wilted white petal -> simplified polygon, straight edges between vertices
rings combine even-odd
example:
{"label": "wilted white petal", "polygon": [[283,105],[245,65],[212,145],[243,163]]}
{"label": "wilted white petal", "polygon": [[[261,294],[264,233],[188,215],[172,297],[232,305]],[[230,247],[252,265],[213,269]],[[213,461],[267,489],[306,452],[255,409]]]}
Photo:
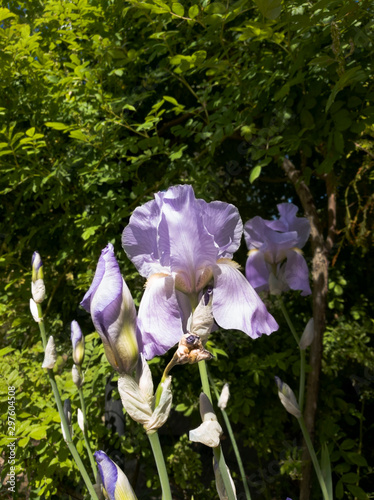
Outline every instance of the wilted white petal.
{"label": "wilted white petal", "polygon": [[295,396],[291,388],[277,377],[275,377],[276,382],[278,387],[278,395],[282,404],[288,412],[297,418],[301,418],[301,412]]}
{"label": "wilted white petal", "polygon": [[197,428],[189,432],[189,438],[191,441],[198,442],[210,447],[215,447],[219,446],[220,442],[220,437],[222,433],[222,429],[219,423],[215,420],[209,420],[204,422]]}
{"label": "wilted white petal", "polygon": [[36,303],[40,303],[44,300],[45,296],[45,287],[43,279],[39,279],[31,283],[31,287],[32,295],[33,298]]}
{"label": "wilted white petal", "polygon": [[39,314],[37,305],[33,299],[31,297],[30,302],[30,310],[33,317],[34,321],[38,323],[42,321],[42,318],[39,317]]}
{"label": "wilted white petal", "polygon": [[[228,496],[225,488],[223,478],[217,462],[214,457],[213,462],[213,464],[216,481],[216,486],[219,497],[220,500],[228,500]],[[236,499],[236,492],[235,485],[231,476],[230,470],[229,469],[226,464],[227,471],[230,479],[230,480],[233,492],[234,492]]]}
{"label": "wilted white petal", "polygon": [[229,388],[229,384],[227,383],[225,383],[222,390],[221,394],[218,401],[218,407],[223,410],[226,408],[230,395]]}
{"label": "wilted white petal", "polygon": [[153,392],[154,388],[153,383],[151,371],[149,367],[147,362],[141,353],[140,359],[137,364],[136,377],[139,387],[149,405],[152,407],[153,403]]}
{"label": "wilted white petal", "polygon": [[146,397],[140,389],[137,383],[131,376],[124,374],[119,377],[118,382],[118,388],[123,406],[133,420],[145,425],[149,422],[152,415],[152,409],[148,402]]}
{"label": "wilted white petal", "polygon": [[81,388],[84,382],[84,378],[82,377],[80,372],[77,366],[74,364],[72,368],[72,379],[78,389]]}
{"label": "wilted white petal", "polygon": [[172,403],[171,380],[171,375],[161,384],[162,388],[162,392],[159,403],[153,413],[151,418],[148,423],[144,426],[146,431],[149,432],[154,431],[161,427],[166,421],[169,415],[171,408]]}
{"label": "wilted white petal", "polygon": [[45,352],[44,360],[42,366],[42,368],[51,369],[53,369],[54,366],[57,358],[56,350],[54,341],[53,336],[50,336],[46,347]]}
{"label": "wilted white petal", "polygon": [[78,408],[77,413],[77,418],[78,424],[82,432],[84,432],[84,420],[83,413],[80,408]]}
{"label": "wilted white petal", "polygon": [[313,341],[314,337],[314,320],[312,317],[308,322],[301,337],[299,344],[300,349],[304,350],[309,346],[310,346]]}
{"label": "wilted white petal", "polygon": [[206,395],[205,393],[201,393],[199,399],[200,414],[203,422],[205,421],[212,420],[217,420],[213,407],[209,399]]}

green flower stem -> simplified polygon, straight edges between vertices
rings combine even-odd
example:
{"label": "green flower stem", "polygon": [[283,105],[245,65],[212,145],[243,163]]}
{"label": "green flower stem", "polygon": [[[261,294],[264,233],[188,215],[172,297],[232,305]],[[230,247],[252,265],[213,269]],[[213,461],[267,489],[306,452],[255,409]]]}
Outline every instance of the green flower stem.
{"label": "green flower stem", "polygon": [[157,431],[151,433],[149,433],[148,436],[151,445],[157,468],[161,484],[162,492],[162,500],[172,500],[171,492],[170,487],[168,476],[164,459]]}
{"label": "green flower stem", "polygon": [[300,349],[300,371],[299,392],[299,402],[298,400],[300,411],[303,412],[304,397],[305,385],[305,367],[306,363],[305,356],[305,351],[306,350]]}
{"label": "green flower stem", "polygon": [[329,495],[327,489],[315,452],[308,432],[302,415],[298,420],[301,429],[303,434],[304,439],[309,451],[314,467],[321,489],[323,496],[324,500],[332,500]]}
{"label": "green flower stem", "polygon": [[90,445],[87,432],[87,425],[86,410],[83,392],[82,388],[79,388],[78,390],[80,398],[81,404],[81,408],[83,416],[83,422],[84,428],[83,433],[86,446],[91,465],[91,466],[93,473],[95,479],[97,475],[97,469],[96,464]]}
{"label": "green flower stem", "polygon": [[292,322],[290,318],[284,303],[281,297],[279,297],[279,301],[282,312],[287,323],[294,337],[299,349],[300,353],[300,368],[299,391],[299,398],[298,402],[301,413],[303,411],[303,407],[305,387],[305,364],[306,366],[305,357],[305,350],[300,349],[299,345],[300,341],[297,334]]}
{"label": "green flower stem", "polygon": [[282,312],[289,327],[293,335],[298,346],[300,341],[297,334],[292,322],[289,316],[286,308],[282,298],[279,295],[279,301]]}
{"label": "green flower stem", "polygon": [[57,385],[55,379],[54,374],[52,369],[48,369],[48,374],[52,389],[56,402],[61,421],[65,434],[66,438],[66,442],[80,472],[90,494],[92,500],[98,500],[98,497],[93,486],[88,474],[72,440],[68,424],[66,420],[60,396]]}
{"label": "green flower stem", "polygon": [[[251,497],[247,480],[243,464],[240,453],[232,428],[229,418],[226,412],[223,408],[220,408],[227,428],[232,445],[235,453],[239,468],[245,492],[246,498],[247,500],[251,500]],[[208,371],[209,382],[213,389],[216,396],[217,400],[219,399],[219,393],[214,382]]]}
{"label": "green flower stem", "polygon": [[[61,400],[54,374],[53,369],[47,369],[48,376],[52,389],[63,428],[65,433],[67,445],[74,459],[89,492],[92,500],[99,500],[88,474],[72,440],[68,424],[63,410],[63,406]],[[43,319],[38,323],[42,339],[43,346],[45,350],[47,344],[45,328]],[[39,318],[42,318],[42,312],[41,305],[37,303]]]}
{"label": "green flower stem", "polygon": [[[234,491],[232,485],[228,470],[225,461],[223,453],[221,446],[217,447],[213,449],[214,456],[219,467],[224,484],[228,499],[229,500],[236,500],[236,496]],[[212,404],[212,399],[209,382],[206,364],[205,361],[198,362],[200,375],[203,391],[206,395]]]}

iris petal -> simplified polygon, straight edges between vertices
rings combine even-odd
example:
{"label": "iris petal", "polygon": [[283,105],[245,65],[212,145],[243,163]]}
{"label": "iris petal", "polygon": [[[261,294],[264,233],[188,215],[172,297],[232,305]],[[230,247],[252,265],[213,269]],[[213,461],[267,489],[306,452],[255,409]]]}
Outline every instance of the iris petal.
{"label": "iris petal", "polygon": [[269,269],[265,261],[265,257],[263,253],[258,250],[251,250],[248,257],[245,271],[247,279],[252,286],[258,291],[266,290],[268,287],[269,273]]}
{"label": "iris petal", "polygon": [[160,275],[152,276],[148,282],[140,304],[138,315],[139,327],[142,332],[143,348],[143,352],[146,359],[150,359],[157,355],[163,354],[180,340],[183,334],[181,312],[174,288],[174,281],[172,277],[161,274]]}
{"label": "iris petal", "polygon": [[307,264],[302,254],[294,250],[292,250],[287,253],[287,261],[285,265],[284,274],[284,279],[291,289],[296,290],[301,290],[301,296],[311,295],[311,291],[309,283],[309,272]]}
{"label": "iris petal", "polygon": [[243,331],[252,338],[257,338],[264,334],[269,334],[278,329],[278,325],[274,319],[268,312],[264,304],[250,284],[237,268],[227,263],[218,264],[214,269],[214,275],[215,279],[213,295],[213,312],[215,320],[222,328],[229,329],[235,329]]}

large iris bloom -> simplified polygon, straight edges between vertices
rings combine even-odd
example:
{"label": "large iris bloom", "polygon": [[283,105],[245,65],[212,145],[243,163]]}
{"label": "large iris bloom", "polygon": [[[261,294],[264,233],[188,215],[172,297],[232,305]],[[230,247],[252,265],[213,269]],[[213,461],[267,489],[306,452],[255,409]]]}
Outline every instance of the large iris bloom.
{"label": "large iris bloom", "polygon": [[230,204],[217,201],[208,203],[201,199],[196,199],[192,187],[188,185],[180,185],[169,188],[166,192],[160,192],[155,195],[155,199],[136,209],[130,219],[129,225],[123,231],[122,244],[127,254],[142,275],[148,279],[138,314],[141,327],[145,356],[149,359],[158,354],[162,354],[179,341],[186,328],[188,318],[206,287],[213,285],[213,295],[212,308],[215,321],[223,328],[242,330],[254,339],[277,329],[278,325],[252,287],[238,269],[238,265],[231,260],[240,243],[243,227],[237,208]]}
{"label": "large iris bloom", "polygon": [[246,275],[248,280],[257,291],[269,290],[269,279],[272,287],[279,293],[290,289],[299,290],[303,296],[311,294],[307,265],[301,250],[309,238],[310,230],[310,223],[306,218],[296,217],[298,207],[289,202],[277,205],[280,216],[279,220],[265,220],[257,216],[247,222],[244,226],[244,235],[249,251],[246,267]]}

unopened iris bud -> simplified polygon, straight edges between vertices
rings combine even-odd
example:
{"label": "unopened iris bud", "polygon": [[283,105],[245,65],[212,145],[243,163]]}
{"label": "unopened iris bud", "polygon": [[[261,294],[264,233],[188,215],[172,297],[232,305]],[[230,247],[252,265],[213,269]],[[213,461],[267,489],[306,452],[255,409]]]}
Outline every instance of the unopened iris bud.
{"label": "unopened iris bud", "polygon": [[82,387],[84,382],[84,376],[83,378],[78,367],[74,364],[72,368],[72,379],[78,389]]}
{"label": "unopened iris bud", "polygon": [[106,453],[100,450],[95,452],[94,456],[97,463],[102,483],[105,497],[111,500],[137,500],[136,496],[126,476],[123,472],[106,454]]}
{"label": "unopened iris bud", "polygon": [[203,393],[200,394],[200,412],[203,423],[197,428],[189,432],[189,439],[194,442],[199,442],[213,448],[220,446],[220,437],[222,433],[222,428],[218,422],[212,406],[207,396]]}
{"label": "unopened iris bud", "polygon": [[90,288],[80,304],[90,313],[94,325],[102,340],[106,356],[113,368],[121,374],[130,374],[136,366],[138,358],[138,346],[137,337],[138,333],[136,311],[130,291],[122,277],[118,263],[115,257],[113,245],[109,243],[102,252],[98,262],[94,278]]}
{"label": "unopened iris bud", "polygon": [[[70,434],[71,436],[72,434],[72,424],[71,426],[72,411],[70,399],[66,399],[64,402],[63,410],[68,427]],[[68,440],[63,426],[61,422],[61,426],[63,435],[65,441],[69,441]]]}
{"label": "unopened iris bud", "polygon": [[39,313],[37,305],[33,299],[30,299],[30,310],[33,317],[34,321],[38,323],[42,321],[42,319],[43,318],[39,317]]}
{"label": "unopened iris bud", "polygon": [[82,432],[84,433],[84,418],[82,410],[79,408],[78,407],[77,414],[77,419],[78,425]]}
{"label": "unopened iris bud", "polygon": [[308,347],[310,346],[313,341],[314,337],[314,320],[312,317],[308,322],[301,337],[299,344],[300,349],[304,350]]}
{"label": "unopened iris bud", "polygon": [[290,387],[282,381],[279,377],[275,377],[275,380],[278,387],[278,395],[282,404],[288,412],[294,416],[299,419],[301,416],[301,412],[294,393]]}
{"label": "unopened iris bud", "polygon": [[57,358],[56,350],[54,341],[53,336],[50,336],[46,347],[45,352],[44,360],[42,366],[42,368],[49,369],[53,369],[54,366]]}
{"label": "unopened iris bud", "polygon": [[73,360],[76,365],[81,366],[83,362],[84,358],[85,350],[85,343],[83,334],[77,321],[73,320],[71,324],[71,338],[73,350]]}
{"label": "unopened iris bud", "polygon": [[225,383],[223,387],[222,391],[217,404],[220,409],[223,410],[226,408],[230,395],[229,388],[229,384],[227,383]]}
{"label": "unopened iris bud", "polygon": [[[214,456],[213,461],[213,465],[216,482],[216,487],[218,495],[220,500],[228,500],[229,498],[225,488],[224,483],[221,472],[219,468],[219,465]],[[236,496],[236,488],[229,469],[226,464],[226,467],[233,491]]]}
{"label": "unopened iris bud", "polygon": [[43,277],[43,265],[42,261],[38,252],[34,252],[32,259],[32,282],[31,284],[32,296],[34,300],[37,304],[41,303],[45,297],[45,287]]}
{"label": "unopened iris bud", "polygon": [[214,320],[212,308],[213,296],[213,292],[211,287],[208,287],[207,291],[203,294],[198,305],[192,315],[190,324],[187,329],[193,334],[198,335],[203,343],[205,344],[214,326]]}

